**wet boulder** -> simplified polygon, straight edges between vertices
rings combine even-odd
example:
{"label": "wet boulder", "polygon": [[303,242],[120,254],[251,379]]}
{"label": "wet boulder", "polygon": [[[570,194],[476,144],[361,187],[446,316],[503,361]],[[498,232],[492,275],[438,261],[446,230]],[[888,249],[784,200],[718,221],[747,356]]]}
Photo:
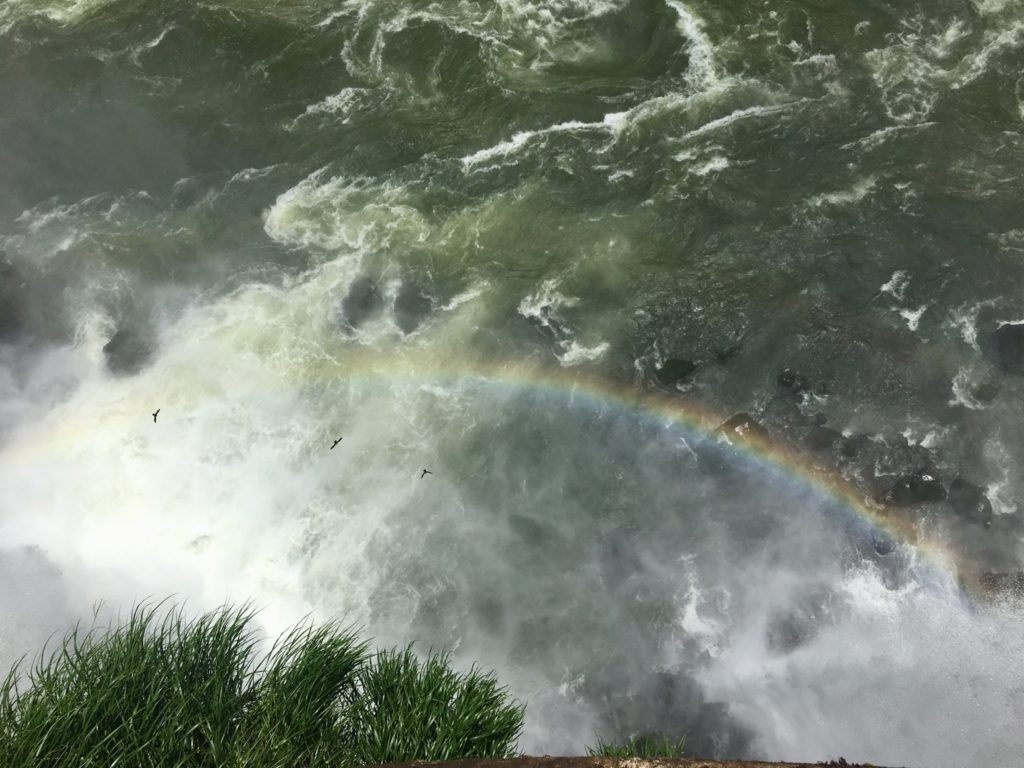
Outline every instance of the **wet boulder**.
{"label": "wet boulder", "polygon": [[804,439],[804,445],[810,450],[814,452],[819,452],[828,450],[836,443],[842,439],[842,434],[836,430],[832,429],[820,424],[814,424]]}
{"label": "wet boulder", "polygon": [[883,534],[872,533],[870,537],[873,550],[880,556],[887,556],[896,550],[898,545],[894,539]]}
{"label": "wet boulder", "polygon": [[778,386],[796,396],[802,395],[810,390],[810,382],[806,377],[793,371],[789,368],[785,368],[778,374],[777,381]]}
{"label": "wet boulder", "polygon": [[151,339],[145,334],[130,328],[122,328],[117,330],[102,349],[108,369],[115,375],[130,375],[135,374],[142,370],[153,356],[154,346]]}
{"label": "wet boulder", "polygon": [[994,379],[986,379],[972,388],[971,393],[975,400],[983,404],[988,404],[994,401],[999,394],[1000,388],[999,383]]}
{"label": "wet boulder", "polygon": [[769,651],[775,654],[787,654],[808,643],[818,631],[816,625],[799,614],[795,612],[785,615],[777,615],[770,620],[766,629],[765,643]]}
{"label": "wet boulder", "polygon": [[840,451],[843,457],[850,459],[856,458],[865,452],[870,446],[870,439],[867,435],[859,434],[858,435],[844,436],[841,439]]}
{"label": "wet boulder", "polygon": [[999,365],[1003,372],[1013,375],[1024,375],[1024,324],[1005,324],[996,329],[994,336],[994,343]]}
{"label": "wet boulder", "polygon": [[739,332],[735,332],[720,340],[717,344],[713,346],[713,353],[716,360],[719,364],[725,365],[738,355],[739,355],[743,348],[743,334]]}
{"label": "wet boulder", "polygon": [[429,297],[424,294],[418,286],[413,283],[404,283],[395,299],[394,306],[395,322],[404,334],[412,333],[419,326],[432,310],[432,303]]}
{"label": "wet boulder", "polygon": [[960,517],[986,528],[991,527],[993,520],[993,512],[991,503],[985,494],[985,489],[968,482],[960,478],[956,478],[950,485],[948,496],[949,503],[954,512]]}
{"label": "wet boulder", "polygon": [[680,358],[671,358],[665,361],[663,365],[656,369],[655,375],[659,383],[668,387],[674,387],[681,383],[693,373],[697,368],[696,364],[688,360]]}
{"label": "wet boulder", "polygon": [[765,637],[766,645],[770,651],[781,654],[789,653],[806,644],[816,636],[823,622],[828,615],[831,596],[827,589],[820,587],[813,587],[803,594],[794,596],[794,603],[785,609],[775,612],[768,620]]}
{"label": "wet boulder", "polygon": [[730,344],[717,347],[714,351],[714,355],[717,362],[723,365],[727,363],[737,356],[741,350],[741,346],[738,344]]}
{"label": "wet boulder", "polygon": [[768,430],[744,411],[730,418],[716,429],[716,433],[729,439],[738,438],[742,440],[768,441],[769,437]]}
{"label": "wet boulder", "polygon": [[348,292],[342,301],[341,311],[344,322],[351,328],[355,329],[381,311],[383,302],[381,294],[375,281],[368,277],[363,277],[356,280],[350,287]]}
{"label": "wet boulder", "polygon": [[926,503],[932,503],[944,501],[948,496],[938,477],[931,472],[926,470],[899,477],[889,490],[884,493],[880,500],[887,505],[900,507]]}

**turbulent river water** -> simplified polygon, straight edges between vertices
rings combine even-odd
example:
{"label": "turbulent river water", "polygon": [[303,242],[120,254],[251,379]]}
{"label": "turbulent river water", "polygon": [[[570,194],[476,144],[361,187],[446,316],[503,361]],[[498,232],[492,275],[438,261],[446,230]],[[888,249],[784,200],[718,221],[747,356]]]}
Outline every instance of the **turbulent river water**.
{"label": "turbulent river water", "polygon": [[[1024,611],[1004,584],[1023,566],[1024,344],[1012,329],[1024,316],[1024,4],[1015,0],[436,0],[2,0],[0,19],[0,659],[5,665],[104,600],[111,609],[173,592],[195,609],[252,599],[271,634],[304,616],[356,623],[378,642],[453,648],[455,663],[492,669],[529,708],[521,748],[532,753],[578,753],[593,742],[647,732],[686,737],[688,754],[811,760],[837,757],[914,766],[1012,766],[1024,756]],[[714,426],[745,412],[769,433],[759,449],[714,434]]]}

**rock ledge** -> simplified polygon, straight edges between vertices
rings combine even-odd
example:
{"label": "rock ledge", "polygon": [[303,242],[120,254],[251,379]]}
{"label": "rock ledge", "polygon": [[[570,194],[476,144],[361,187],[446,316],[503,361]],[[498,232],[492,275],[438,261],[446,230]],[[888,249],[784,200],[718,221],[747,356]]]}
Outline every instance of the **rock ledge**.
{"label": "rock ledge", "polygon": [[450,761],[422,761],[391,764],[390,768],[821,768],[827,766],[847,768],[883,768],[866,764],[847,763],[843,758],[818,764],[745,761],[723,761],[683,758],[610,758],[606,757],[529,756],[520,758],[502,759],[466,759]]}

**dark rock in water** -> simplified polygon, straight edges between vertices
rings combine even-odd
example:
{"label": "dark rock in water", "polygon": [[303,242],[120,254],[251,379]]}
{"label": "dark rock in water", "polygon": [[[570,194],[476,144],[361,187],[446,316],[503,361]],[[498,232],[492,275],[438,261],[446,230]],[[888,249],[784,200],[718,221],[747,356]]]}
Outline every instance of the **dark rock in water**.
{"label": "dark rock in water", "polygon": [[873,548],[878,555],[883,556],[890,554],[896,550],[897,546],[896,542],[891,538],[882,535],[872,534],[871,539]]}
{"label": "dark rock in water", "polygon": [[0,339],[10,338],[15,336],[22,330],[23,324],[21,312],[22,307],[19,276],[13,265],[6,261],[6,255],[0,250]]}
{"label": "dark rock in water", "polygon": [[806,377],[791,370],[786,368],[777,376],[777,383],[779,387],[787,390],[796,395],[802,395],[810,390],[810,382]]}
{"label": "dark rock in water", "polygon": [[1001,369],[1006,373],[1014,375],[1024,375],[1024,325],[1013,325],[1007,324],[999,327],[994,334],[995,347]]}
{"label": "dark rock in water", "polygon": [[422,322],[432,309],[432,301],[413,283],[404,283],[395,299],[394,310],[396,323],[403,333],[408,334],[414,331]]}
{"label": "dark rock in water", "polygon": [[769,439],[769,434],[766,428],[752,418],[749,414],[744,412],[735,415],[717,428],[716,433],[721,434],[729,438],[737,437],[744,440],[756,440],[765,441]]}
{"label": "dark rock in water", "polygon": [[996,397],[1000,391],[1000,387],[997,381],[991,379],[982,382],[972,389],[972,396],[979,402],[985,404],[991,403]]}
{"label": "dark rock in water", "polygon": [[992,525],[993,517],[992,506],[983,489],[960,478],[956,478],[950,485],[948,497],[949,504],[957,515],[971,522],[987,528]]}
{"label": "dark rock in water", "polygon": [[103,352],[108,369],[113,373],[119,375],[129,375],[137,373],[142,370],[152,357],[154,351],[152,342],[147,337],[132,329],[122,328],[115,333],[103,348]]}
{"label": "dark rock in water", "polygon": [[765,639],[768,649],[775,653],[788,653],[803,645],[815,637],[828,615],[831,595],[827,590],[819,587],[813,587],[803,594],[795,596],[794,603],[784,610],[774,613],[767,622]]}
{"label": "dark rock in water", "polygon": [[723,345],[715,349],[714,353],[716,361],[723,365],[738,355],[742,349],[742,345],[738,342]]}
{"label": "dark rock in water", "polygon": [[837,431],[821,425],[814,425],[804,439],[804,444],[812,451],[818,452],[827,450],[838,441],[842,438],[842,434]]}
{"label": "dark rock in water", "polygon": [[345,322],[352,328],[356,328],[379,312],[382,307],[382,297],[375,281],[367,277],[361,277],[354,282],[342,302],[342,315]]}
{"label": "dark rock in water", "polygon": [[811,415],[811,423],[816,426],[824,426],[828,421],[827,417],[824,413],[818,412]]}
{"label": "dark rock in water", "polygon": [[946,492],[937,476],[927,471],[923,471],[899,477],[891,488],[883,494],[881,501],[886,504],[894,506],[908,506],[922,503],[939,502],[945,500],[947,496]]}
{"label": "dark rock in water", "polygon": [[817,627],[803,616],[795,612],[787,615],[779,615],[772,618],[768,623],[765,640],[767,648],[772,652],[778,654],[784,654],[792,652],[812,639],[817,632]]}
{"label": "dark rock in water", "polygon": [[861,434],[848,437],[842,437],[841,450],[842,455],[847,458],[856,458],[864,452],[870,442],[870,438],[866,435]]}
{"label": "dark rock in water", "polygon": [[724,365],[740,354],[743,350],[746,331],[740,327],[735,327],[731,330],[726,332],[716,343],[712,345],[711,349],[715,359],[719,364]]}
{"label": "dark rock in water", "polygon": [[676,385],[681,382],[696,370],[697,366],[692,362],[688,360],[677,358],[672,358],[665,361],[663,365],[656,370],[655,374],[659,382],[664,385],[671,387]]}

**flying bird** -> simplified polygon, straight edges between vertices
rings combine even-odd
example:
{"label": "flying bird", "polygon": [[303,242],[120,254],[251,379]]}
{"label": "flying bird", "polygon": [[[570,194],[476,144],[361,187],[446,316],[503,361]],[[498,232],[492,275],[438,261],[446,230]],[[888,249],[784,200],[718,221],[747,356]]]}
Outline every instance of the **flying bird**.
{"label": "flying bird", "polygon": [[157,411],[152,414],[154,423],[158,422],[157,421],[157,417],[161,409],[158,408]]}
{"label": "flying bird", "polygon": [[422,479],[428,474],[433,474],[432,472],[426,469],[423,469],[421,475],[420,479]]}
{"label": "flying bird", "polygon": [[341,442],[343,438],[339,437],[333,443],[330,450],[332,450]]}

